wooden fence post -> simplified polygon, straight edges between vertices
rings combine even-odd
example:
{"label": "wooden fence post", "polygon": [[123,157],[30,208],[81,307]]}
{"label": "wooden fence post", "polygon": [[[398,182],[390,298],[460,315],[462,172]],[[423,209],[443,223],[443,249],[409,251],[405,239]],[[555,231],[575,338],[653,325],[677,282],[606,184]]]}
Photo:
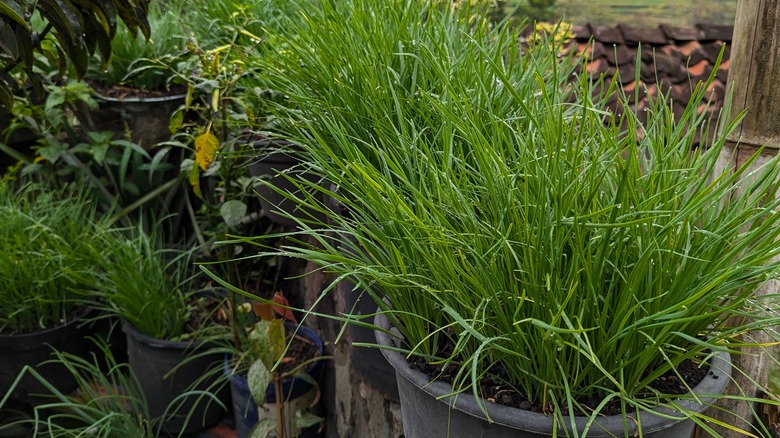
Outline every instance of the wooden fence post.
{"label": "wooden fence post", "polygon": [[[740,166],[763,145],[768,147],[754,165],[759,167],[777,153],[780,146],[780,0],[739,0],[738,4],[731,52],[728,87],[733,94],[732,115],[747,109],[746,116],[740,125],[728,138],[727,146],[720,157],[724,170],[731,166]],[[732,356],[736,370],[733,376],[733,381],[726,390],[727,394],[761,397],[762,392],[756,383],[767,384],[773,352],[758,348],[743,349],[743,355]],[[725,410],[711,409],[707,414],[725,423],[748,430],[760,420],[755,416],[761,412],[761,405],[731,400],[722,400],[718,405]],[[780,282],[772,281],[759,290],[757,294],[776,294],[780,289]],[[715,427],[716,431],[728,438],[745,436],[721,427]],[[759,342],[771,341],[770,336],[764,333],[756,333],[750,339]],[[696,438],[711,436],[698,429],[693,433]]]}

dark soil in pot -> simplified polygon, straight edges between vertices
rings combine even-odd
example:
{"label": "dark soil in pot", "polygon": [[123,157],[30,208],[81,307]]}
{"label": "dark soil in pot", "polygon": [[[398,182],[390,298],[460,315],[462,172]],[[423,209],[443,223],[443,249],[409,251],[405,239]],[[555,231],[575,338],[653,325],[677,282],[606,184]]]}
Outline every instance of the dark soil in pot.
{"label": "dark soil in pot", "polygon": [[[488,371],[488,375],[480,381],[480,392],[488,401],[510,407],[540,413],[548,413],[552,407],[538,404],[531,404],[524,395],[503,382],[507,381],[506,372],[499,367],[495,367]],[[664,394],[684,394],[688,392],[688,388],[696,387],[707,376],[710,369],[709,365],[705,363],[700,365],[691,360],[685,360],[677,366],[676,370],[670,370],[661,377],[650,384],[652,388]],[[462,372],[461,368],[457,363],[444,368],[442,366],[429,364],[424,358],[413,356],[407,360],[411,368],[425,374],[432,380],[439,380],[451,385],[458,374]],[[442,347],[439,353],[440,358],[447,356],[454,346],[450,338],[441,335],[439,342]],[[604,415],[620,415],[622,411],[619,400],[604,406],[601,410]],[[592,397],[578,400],[579,405],[596,410],[604,398]],[[682,382],[678,376],[683,378]]]}
{"label": "dark soil in pot", "polygon": [[[452,397],[452,386],[440,380],[432,382],[428,375],[413,368],[401,353],[383,349],[383,353],[396,371],[406,438],[459,437],[522,438],[548,437],[556,433],[560,436],[571,436],[573,426],[581,433],[589,422],[588,417],[565,417],[566,424],[556,424],[554,415],[539,413],[487,401],[484,405],[491,421],[487,420],[477,400],[468,392]],[[592,423],[588,432],[589,437],[633,436],[638,433],[637,424],[641,424],[643,436],[649,438],[689,438],[693,428],[693,422],[685,421],[686,415],[678,411],[663,407],[650,412],[628,413],[624,415],[600,416]],[[710,358],[710,368],[705,377],[693,390],[701,402],[680,399],[675,402],[684,410],[701,413],[714,401],[714,395],[723,393],[731,372],[731,363],[728,353],[720,353]],[[392,338],[384,332],[376,331],[377,343],[384,346],[401,346],[397,338]],[[391,329],[386,317],[380,313],[375,319],[375,325],[387,330]]]}

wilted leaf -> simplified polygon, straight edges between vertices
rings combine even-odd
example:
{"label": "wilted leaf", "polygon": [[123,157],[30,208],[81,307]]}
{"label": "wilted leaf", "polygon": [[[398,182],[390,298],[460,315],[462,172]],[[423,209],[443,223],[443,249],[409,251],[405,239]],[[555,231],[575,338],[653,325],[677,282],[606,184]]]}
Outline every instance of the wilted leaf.
{"label": "wilted leaf", "polygon": [[24,19],[24,8],[15,0],[0,0],[0,14],[1,14],[10,18],[19,24],[25,29],[29,31],[30,29],[29,23]]}
{"label": "wilted leaf", "polygon": [[254,303],[252,306],[253,312],[256,316],[262,320],[266,320],[266,321],[274,319],[274,313],[271,305],[267,303]]}
{"label": "wilted leaf", "polygon": [[289,303],[281,291],[276,291],[271,301],[279,305],[274,306],[274,311],[278,314],[283,318],[294,323],[298,323],[292,312],[289,308]]}
{"label": "wilted leaf", "polygon": [[219,141],[209,130],[194,139],[196,155],[195,161],[202,170],[206,171],[214,160],[217,151],[219,147]]}

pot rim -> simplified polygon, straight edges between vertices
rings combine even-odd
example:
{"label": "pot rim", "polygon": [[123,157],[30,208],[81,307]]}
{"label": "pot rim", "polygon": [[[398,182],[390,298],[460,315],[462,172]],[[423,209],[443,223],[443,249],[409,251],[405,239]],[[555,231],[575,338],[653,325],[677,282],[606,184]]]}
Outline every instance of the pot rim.
{"label": "pot rim", "polygon": [[137,342],[145,344],[151,348],[177,350],[193,350],[207,347],[212,344],[201,340],[193,339],[182,341],[175,341],[157,338],[142,333],[129,322],[123,319],[122,320],[122,331],[128,336],[136,340]]}
{"label": "pot rim", "polygon": [[168,102],[180,100],[184,100],[186,98],[186,94],[175,94],[153,97],[135,97],[119,98],[106,96],[96,93],[96,100],[113,103],[153,103]]}
{"label": "pot rim", "polygon": [[78,326],[83,323],[87,323],[87,316],[94,310],[88,305],[78,308],[74,311],[74,315],[64,323],[55,325],[44,329],[16,334],[4,333],[0,332],[0,339],[17,340],[32,340],[39,336],[45,336],[50,333],[59,331],[63,329],[75,326]]}
{"label": "pot rim", "polygon": [[[431,381],[426,374],[411,368],[401,353],[381,347],[382,353],[398,374],[413,384],[419,389],[456,410],[507,427],[534,433],[553,435],[554,417],[538,413],[489,402],[484,403],[491,420],[486,419],[472,393],[462,393],[458,395],[446,397],[453,392],[451,385],[441,381]],[[666,416],[676,416],[677,419],[666,418],[648,411],[636,412],[626,415],[601,416],[591,424],[589,436],[601,436],[599,432],[612,431],[623,433],[628,422],[629,431],[636,428],[638,414],[641,420],[642,432],[646,434],[667,429],[689,417],[679,411],[664,407],[659,407],[653,411]],[[730,380],[732,368],[729,352],[720,352],[710,357],[710,370],[705,377],[693,390],[701,401],[675,399],[674,403],[686,410],[699,413],[707,410],[716,398],[716,394],[721,394]],[[390,335],[383,331],[376,330],[375,335],[379,346],[393,346],[394,342]],[[373,321],[376,326],[385,330],[391,330],[389,322],[384,314],[379,312]],[[575,417],[574,423],[578,430],[583,430],[590,417]],[[558,426],[561,432],[564,427],[571,433],[571,422],[567,421]],[[610,433],[604,436],[614,436]]]}

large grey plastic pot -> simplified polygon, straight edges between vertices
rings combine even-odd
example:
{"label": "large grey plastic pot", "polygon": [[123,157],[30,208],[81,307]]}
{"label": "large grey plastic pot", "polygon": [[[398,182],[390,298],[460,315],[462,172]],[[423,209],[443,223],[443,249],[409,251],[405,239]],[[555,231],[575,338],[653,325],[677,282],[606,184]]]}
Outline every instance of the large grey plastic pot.
{"label": "large grey plastic pot", "polygon": [[[470,394],[461,394],[456,397],[447,397],[452,391],[452,386],[443,382],[431,382],[427,375],[411,368],[403,355],[383,348],[383,353],[396,372],[400,397],[405,438],[436,438],[440,437],[459,438],[524,438],[553,436],[556,431],[558,436],[574,436],[572,429],[553,431],[554,417],[486,402],[491,422],[486,420],[475,400]],[[693,389],[702,403],[689,400],[678,400],[678,405],[688,411],[703,412],[726,387],[731,373],[731,363],[729,353],[720,353],[710,360],[710,373]],[[680,413],[664,408],[658,408],[657,413],[678,418],[671,419],[647,412],[641,412],[642,436],[646,438],[689,438],[695,424]],[[630,414],[627,423],[622,415],[600,417],[587,433],[588,437],[638,436],[637,421],[632,420],[638,414]],[[383,346],[399,346],[398,339],[376,330],[377,343]],[[389,321],[380,313],[375,319],[375,325],[386,330],[390,330]],[[577,417],[575,421],[579,437],[587,422],[586,417]]]}

